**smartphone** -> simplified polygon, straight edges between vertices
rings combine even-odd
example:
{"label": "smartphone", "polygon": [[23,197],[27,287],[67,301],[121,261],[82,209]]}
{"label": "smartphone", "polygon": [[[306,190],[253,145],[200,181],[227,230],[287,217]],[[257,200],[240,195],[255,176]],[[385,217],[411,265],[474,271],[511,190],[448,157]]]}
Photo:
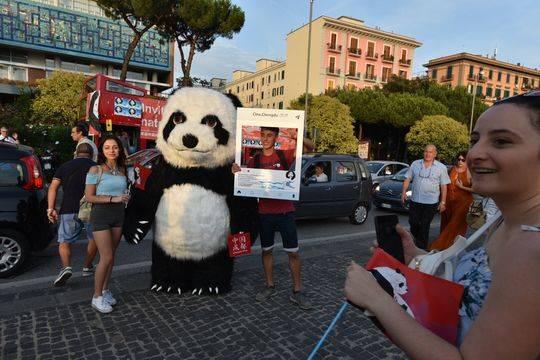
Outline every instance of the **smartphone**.
{"label": "smartphone", "polygon": [[405,262],[403,248],[401,238],[394,227],[399,223],[397,215],[386,215],[382,216],[376,216],[374,219],[378,246],[403,264]]}

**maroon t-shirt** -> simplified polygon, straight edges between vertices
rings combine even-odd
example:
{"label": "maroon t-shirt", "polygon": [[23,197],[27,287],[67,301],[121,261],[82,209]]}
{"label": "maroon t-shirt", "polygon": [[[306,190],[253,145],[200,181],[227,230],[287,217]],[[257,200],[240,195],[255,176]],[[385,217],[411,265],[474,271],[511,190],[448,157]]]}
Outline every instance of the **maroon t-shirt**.
{"label": "maroon t-shirt", "polygon": [[[263,155],[261,151],[259,155],[259,164],[258,168],[262,169],[279,170],[289,170],[295,161],[295,149],[291,150],[276,150],[272,155],[268,156]],[[259,214],[279,214],[291,212],[295,210],[292,200],[284,200],[263,198],[259,198],[258,207]],[[282,164],[276,151],[281,151],[283,154],[287,164]],[[255,157],[248,161],[248,167],[255,168]]]}

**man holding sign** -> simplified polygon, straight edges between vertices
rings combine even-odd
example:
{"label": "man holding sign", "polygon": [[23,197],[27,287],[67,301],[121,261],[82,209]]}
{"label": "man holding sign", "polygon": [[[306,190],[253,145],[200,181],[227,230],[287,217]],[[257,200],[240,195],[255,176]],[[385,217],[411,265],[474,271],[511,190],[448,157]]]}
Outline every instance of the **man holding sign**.
{"label": "man holding sign", "polygon": [[[312,306],[301,291],[301,266],[296,226],[294,218],[295,209],[292,201],[266,198],[258,198],[258,210],[260,218],[260,233],[262,253],[262,260],[266,283],[265,288],[256,295],[256,300],[262,302],[277,294],[273,278],[273,254],[275,230],[277,228],[281,235],[284,249],[288,255],[293,284],[293,292],[290,296],[290,300],[304,310],[312,309]],[[260,130],[260,138],[262,146],[262,150],[254,155],[248,162],[248,168],[252,168],[289,171],[295,162],[295,150],[276,150],[275,146],[279,133],[279,128],[262,126]],[[310,140],[304,139],[304,146],[311,150],[313,149],[313,144]],[[233,174],[241,171],[240,165],[235,163],[232,168]]]}

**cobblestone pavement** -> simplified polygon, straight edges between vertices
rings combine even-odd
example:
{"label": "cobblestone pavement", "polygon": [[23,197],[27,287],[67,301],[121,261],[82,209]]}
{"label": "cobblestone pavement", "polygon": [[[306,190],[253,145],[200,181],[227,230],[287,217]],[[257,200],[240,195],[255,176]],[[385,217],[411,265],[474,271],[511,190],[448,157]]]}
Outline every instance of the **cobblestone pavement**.
{"label": "cobblestone pavement", "polygon": [[[119,303],[112,314],[99,314],[90,307],[90,300],[73,304],[29,311],[0,317],[0,356],[4,359],[306,359],[342,305],[345,270],[352,257],[365,262],[367,246],[343,252],[316,256],[305,259],[303,270],[304,287],[315,308],[309,311],[302,311],[288,300],[291,284],[287,264],[283,262],[276,266],[275,277],[277,281],[278,295],[263,303],[256,303],[253,296],[262,284],[262,270],[236,270],[232,293],[217,297],[200,297],[189,294],[183,296],[151,293],[147,290],[126,291],[115,295]],[[337,324],[319,353],[317,359],[405,359],[405,355],[381,334],[359,310],[349,307]]]}

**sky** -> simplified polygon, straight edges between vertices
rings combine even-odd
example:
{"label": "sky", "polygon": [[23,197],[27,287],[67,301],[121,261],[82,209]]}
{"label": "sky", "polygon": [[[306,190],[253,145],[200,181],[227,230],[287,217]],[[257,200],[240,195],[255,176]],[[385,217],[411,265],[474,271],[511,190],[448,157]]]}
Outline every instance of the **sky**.
{"label": "sky", "polygon": [[[377,26],[386,31],[391,31],[414,38],[424,44],[415,51],[413,75],[425,74],[425,69],[422,65],[434,58],[461,52],[492,55],[497,48],[497,59],[540,69],[540,0],[400,0],[313,0],[313,19],[323,15],[336,18],[343,15],[363,20],[368,28]],[[287,33],[309,22],[309,0],[230,0],[234,4],[240,6],[245,13],[245,24],[241,31],[231,39],[217,39],[212,48],[204,53],[196,53],[192,69],[192,76],[208,79],[215,77],[231,80],[233,71],[238,69],[255,71],[255,60],[262,58],[285,60]],[[178,50],[175,56],[175,77],[181,76]]]}

